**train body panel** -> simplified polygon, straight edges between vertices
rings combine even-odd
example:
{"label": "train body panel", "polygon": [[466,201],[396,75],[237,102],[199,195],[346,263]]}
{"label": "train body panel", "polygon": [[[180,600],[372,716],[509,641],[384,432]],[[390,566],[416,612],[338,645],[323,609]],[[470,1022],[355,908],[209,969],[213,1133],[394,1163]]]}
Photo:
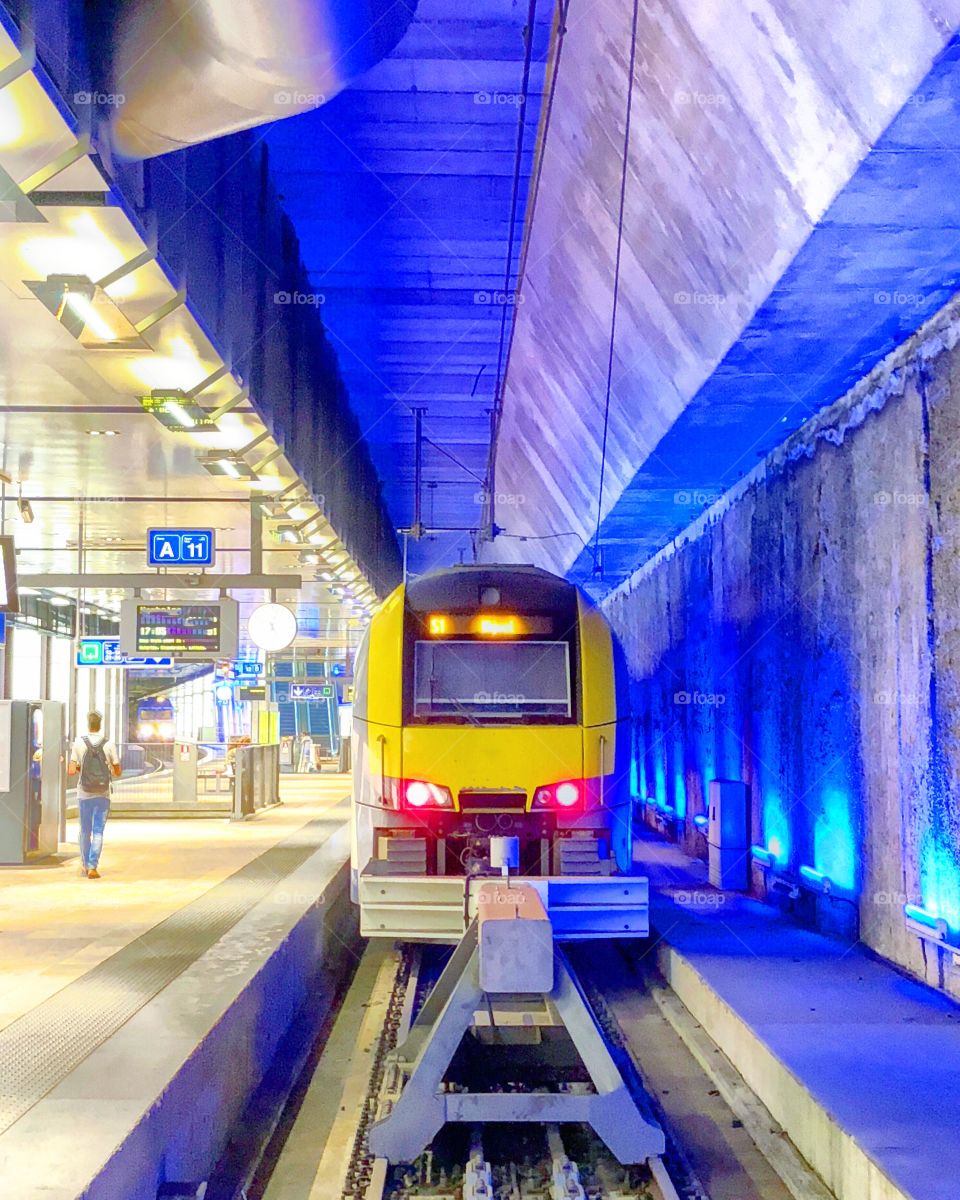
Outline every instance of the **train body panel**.
{"label": "train body panel", "polygon": [[457,940],[467,919],[472,881],[491,876],[490,839],[496,835],[519,839],[521,875],[529,879],[604,880],[631,869],[630,736],[614,641],[605,619],[572,585],[535,568],[487,567],[438,572],[392,594],[373,619],[355,666],[352,894],[360,902],[363,932],[425,940]]}

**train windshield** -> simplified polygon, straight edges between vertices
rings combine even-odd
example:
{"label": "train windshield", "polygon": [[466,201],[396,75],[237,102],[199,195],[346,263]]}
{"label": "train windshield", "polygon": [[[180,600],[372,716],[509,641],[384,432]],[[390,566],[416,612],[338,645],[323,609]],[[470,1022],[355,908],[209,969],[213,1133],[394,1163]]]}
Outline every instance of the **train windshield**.
{"label": "train windshield", "polygon": [[451,640],[441,642],[417,641],[415,649],[414,717],[423,720],[457,719],[475,722],[487,720],[506,721],[534,717],[569,720],[572,714],[569,645],[562,641],[485,642]]}

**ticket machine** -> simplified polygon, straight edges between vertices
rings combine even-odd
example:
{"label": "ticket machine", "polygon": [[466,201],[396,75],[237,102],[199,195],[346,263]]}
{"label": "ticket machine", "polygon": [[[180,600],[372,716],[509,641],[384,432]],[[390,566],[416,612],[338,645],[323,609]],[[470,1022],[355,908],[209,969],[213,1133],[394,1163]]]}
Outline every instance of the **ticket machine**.
{"label": "ticket machine", "polygon": [[62,756],[64,720],[63,705],[57,702],[0,701],[0,865],[20,865],[55,854],[58,849],[59,821],[62,780]]}

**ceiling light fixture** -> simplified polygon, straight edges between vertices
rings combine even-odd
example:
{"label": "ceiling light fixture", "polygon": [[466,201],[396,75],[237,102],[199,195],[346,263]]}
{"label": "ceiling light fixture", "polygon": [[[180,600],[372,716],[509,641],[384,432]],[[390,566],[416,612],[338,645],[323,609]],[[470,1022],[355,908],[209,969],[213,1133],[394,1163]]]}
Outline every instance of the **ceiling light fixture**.
{"label": "ceiling light fixture", "polygon": [[92,350],[140,350],[147,351],[151,349],[138,330],[101,286],[82,275],[51,275],[44,281],[25,281],[31,291],[84,348]]}
{"label": "ceiling light fixture", "polygon": [[180,390],[170,389],[155,389],[150,395],[140,397],[140,402],[143,409],[152,415],[166,428],[176,431],[189,431],[193,433],[218,433],[219,429],[216,423],[202,406],[188,394]]}
{"label": "ceiling light fixture", "polygon": [[210,474],[218,476],[226,476],[235,480],[258,481],[259,477],[257,473],[242,457],[239,453],[232,454],[221,452],[210,454],[202,454],[197,456],[198,461]]}

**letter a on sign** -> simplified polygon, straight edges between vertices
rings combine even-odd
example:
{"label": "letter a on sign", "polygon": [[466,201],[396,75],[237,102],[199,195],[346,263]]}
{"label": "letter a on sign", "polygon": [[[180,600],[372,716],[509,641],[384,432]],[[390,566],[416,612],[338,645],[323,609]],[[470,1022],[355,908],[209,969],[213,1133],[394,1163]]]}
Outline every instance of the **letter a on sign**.
{"label": "letter a on sign", "polygon": [[163,540],[160,544],[159,552],[157,556],[160,559],[173,559],[176,557],[174,551],[172,543],[170,540]]}

